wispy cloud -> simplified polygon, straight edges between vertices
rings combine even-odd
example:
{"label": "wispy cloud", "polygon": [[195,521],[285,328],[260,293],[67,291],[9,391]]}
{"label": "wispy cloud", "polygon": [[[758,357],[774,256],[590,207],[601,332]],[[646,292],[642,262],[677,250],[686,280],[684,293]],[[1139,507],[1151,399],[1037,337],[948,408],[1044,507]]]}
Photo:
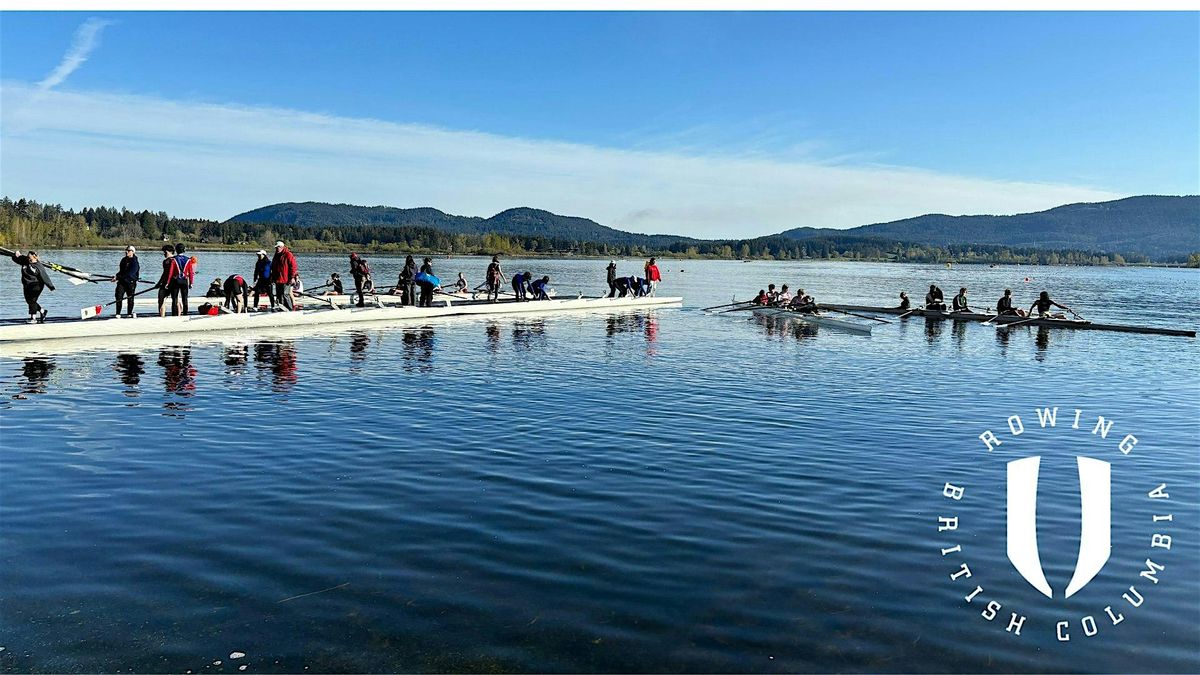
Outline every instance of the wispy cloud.
{"label": "wispy cloud", "polygon": [[41,90],[25,84],[5,82],[0,117],[0,180],[5,192],[72,205],[113,204],[221,219],[272,202],[301,200],[436,207],[458,214],[487,216],[512,206],[534,206],[565,214],[588,216],[604,224],[640,232],[669,232],[707,237],[762,235],[797,226],[846,227],[933,212],[954,214],[1027,212],[1076,201],[1096,201],[1125,196],[1079,186],[991,180],[868,163],[840,163],[758,153],[694,154],[681,150],[619,149],[261,107],[208,104],[115,94]]}
{"label": "wispy cloud", "polygon": [[71,45],[59,65],[37,85],[41,90],[46,91],[60,84],[84,63],[99,44],[101,33],[106,26],[110,25],[112,21],[96,18],[89,18],[75,32]]}

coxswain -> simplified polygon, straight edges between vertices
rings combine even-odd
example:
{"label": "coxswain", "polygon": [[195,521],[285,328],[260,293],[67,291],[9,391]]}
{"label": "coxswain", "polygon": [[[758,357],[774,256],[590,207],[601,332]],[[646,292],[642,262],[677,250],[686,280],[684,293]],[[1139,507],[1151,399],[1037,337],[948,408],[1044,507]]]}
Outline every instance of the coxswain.
{"label": "coxswain", "polygon": [[760,289],[759,293],[751,302],[756,305],[763,306],[767,306],[770,302],[770,297],[765,289]]}
{"label": "coxswain", "polygon": [[265,294],[269,301],[269,305],[273,309],[275,305],[275,298],[271,286],[271,260],[266,251],[260,249],[257,254],[253,278],[253,305],[257,311],[260,299],[260,294]]}
{"label": "coxswain", "polygon": [[515,301],[519,302],[528,300],[528,293],[532,276],[530,272],[514,274],[511,280],[511,285],[513,292]]}
{"label": "coxswain", "polygon": [[791,301],[793,297],[787,284],[783,284],[776,298],[776,304],[787,305]]}
{"label": "coxswain", "polygon": [[224,299],[223,306],[227,308],[232,308],[235,313],[244,313],[247,311],[248,299],[250,288],[243,277],[237,274],[233,274],[226,278],[223,284],[223,295]]}
{"label": "coxswain", "polygon": [[1066,319],[1065,314],[1059,313],[1051,315],[1050,311],[1051,307],[1056,307],[1074,313],[1071,309],[1052,300],[1047,291],[1042,291],[1036,301],[1030,306],[1029,315],[1032,316],[1035,309],[1037,310],[1037,316],[1043,318],[1047,318]]}
{"label": "coxswain", "polygon": [[210,284],[205,294],[205,298],[220,298],[224,297],[223,282],[220,278],[215,278]]}
{"label": "coxswain", "polygon": [[968,304],[967,293],[967,288],[962,287],[957,295],[952,299],[953,309],[954,312],[971,312],[970,308]]}
{"label": "coxswain", "polygon": [[661,280],[661,273],[656,263],[656,258],[652,257],[645,266],[645,277],[648,283],[648,291],[646,295],[652,296],[655,294],[658,284]]}
{"label": "coxswain", "polygon": [[134,296],[136,292],[136,288],[140,275],[140,263],[136,255],[136,250],[134,246],[130,245],[125,248],[125,255],[121,258],[118,270],[113,279],[116,285],[115,296],[116,314],[120,315],[122,302],[126,301],[127,307],[126,316],[130,318],[134,317]]}
{"label": "coxswain", "polygon": [[327,289],[322,295],[344,295],[344,287],[341,279],[339,273],[335,272],[330,275],[325,285],[326,285]]}
{"label": "coxswain", "polygon": [[275,245],[275,254],[271,264],[271,279],[272,287],[275,297],[275,306],[287,311],[293,311],[294,305],[291,284],[298,274],[298,268],[295,256],[282,241],[277,241]]}
{"label": "coxswain", "polygon": [[501,268],[498,256],[493,256],[492,260],[487,269],[485,277],[485,281],[487,286],[487,296],[489,302],[497,302],[500,291],[500,286],[505,278]]}
{"label": "coxswain", "polygon": [[902,291],[900,294],[900,303],[897,309],[903,311],[907,311],[910,309],[911,303],[909,298],[906,293]]}
{"label": "coxswain", "polygon": [[996,302],[996,313],[999,315],[1014,315],[1023,317],[1027,315],[1023,310],[1013,307],[1012,300],[1012,293],[1011,289],[1006,289],[1003,296]]}
{"label": "coxswain", "polygon": [[14,252],[11,258],[13,262],[21,266],[21,280],[24,298],[27,304],[29,318],[28,323],[44,323],[48,311],[41,307],[37,300],[46,287],[54,292],[55,288],[48,273],[39,261],[39,256],[35,251],[31,251],[24,255],[18,250]]}
{"label": "coxswain", "polygon": [[611,260],[606,269],[607,275],[607,283],[610,289],[609,298],[615,297],[617,293],[617,288],[616,284],[617,276],[617,267],[615,260]]}
{"label": "coxswain", "polygon": [[544,276],[540,279],[532,281],[529,285],[533,300],[548,300],[550,299],[547,292],[547,286],[550,281],[550,276]]}
{"label": "coxswain", "polygon": [[925,308],[933,310],[945,310],[946,306],[944,302],[944,295],[940,288],[936,285],[931,285],[929,291],[925,297]]}

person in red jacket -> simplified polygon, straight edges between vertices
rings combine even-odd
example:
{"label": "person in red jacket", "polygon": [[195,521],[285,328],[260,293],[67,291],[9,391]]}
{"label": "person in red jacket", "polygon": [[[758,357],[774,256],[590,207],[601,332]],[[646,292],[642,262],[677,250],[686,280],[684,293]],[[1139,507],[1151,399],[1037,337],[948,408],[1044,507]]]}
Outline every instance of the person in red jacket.
{"label": "person in red jacket", "polygon": [[654,296],[658,284],[661,280],[661,276],[660,271],[656,263],[656,258],[651,257],[645,266],[645,279],[648,281],[649,289],[645,295]]}
{"label": "person in red jacket", "polygon": [[282,241],[277,241],[275,247],[275,254],[271,266],[271,275],[277,304],[290,312],[294,309],[291,286],[298,273],[297,259]]}

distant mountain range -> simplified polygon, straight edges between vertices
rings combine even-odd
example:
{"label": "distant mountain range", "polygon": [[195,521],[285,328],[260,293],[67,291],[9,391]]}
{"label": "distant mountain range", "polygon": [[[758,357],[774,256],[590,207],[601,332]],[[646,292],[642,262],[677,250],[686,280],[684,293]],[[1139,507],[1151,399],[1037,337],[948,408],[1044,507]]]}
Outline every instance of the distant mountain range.
{"label": "distant mountain range", "polygon": [[[955,216],[932,214],[885,223],[873,224],[843,230],[805,227],[788,230],[774,236],[800,241],[834,236],[907,242],[933,245],[984,244],[1023,248],[1087,250],[1103,253],[1140,253],[1161,261],[1179,260],[1200,250],[1200,196],[1140,196],[1107,202],[1070,204],[1035,213],[1004,216],[989,215]],[[512,208],[488,218],[450,215],[434,208],[369,207],[314,202],[274,204],[234,216],[230,222],[276,223],[315,228],[338,226],[409,226],[426,227],[454,234],[479,234],[524,235],[661,249],[674,244],[702,241],[677,235],[649,235],[624,232],[581,217],[564,216],[533,208]]]}

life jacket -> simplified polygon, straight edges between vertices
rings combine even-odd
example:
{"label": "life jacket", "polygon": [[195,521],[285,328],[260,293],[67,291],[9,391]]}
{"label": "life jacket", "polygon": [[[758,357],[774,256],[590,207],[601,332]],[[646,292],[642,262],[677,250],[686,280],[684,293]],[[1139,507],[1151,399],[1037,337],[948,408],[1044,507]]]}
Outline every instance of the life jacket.
{"label": "life jacket", "polygon": [[177,283],[186,283],[189,287],[194,280],[195,270],[195,259],[184,254],[180,254],[172,257],[172,270],[170,280]]}

